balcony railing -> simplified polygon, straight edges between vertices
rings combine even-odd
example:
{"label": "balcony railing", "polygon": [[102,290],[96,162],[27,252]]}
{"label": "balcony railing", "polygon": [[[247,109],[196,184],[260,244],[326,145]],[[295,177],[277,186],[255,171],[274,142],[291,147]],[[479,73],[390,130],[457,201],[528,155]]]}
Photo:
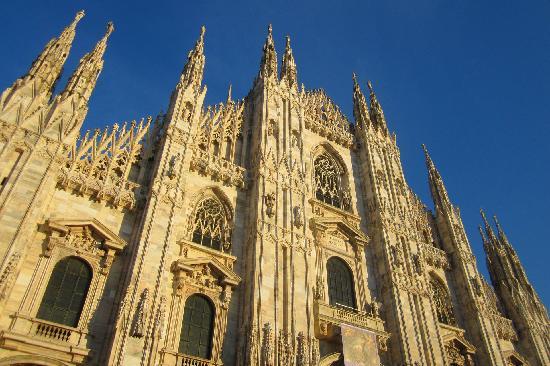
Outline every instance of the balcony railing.
{"label": "balcony railing", "polygon": [[316,302],[318,318],[337,324],[343,323],[362,328],[380,332],[385,332],[384,327],[384,323],[381,319],[372,317],[366,313],[358,311],[358,310],[340,305],[336,306],[327,304],[322,302]]}

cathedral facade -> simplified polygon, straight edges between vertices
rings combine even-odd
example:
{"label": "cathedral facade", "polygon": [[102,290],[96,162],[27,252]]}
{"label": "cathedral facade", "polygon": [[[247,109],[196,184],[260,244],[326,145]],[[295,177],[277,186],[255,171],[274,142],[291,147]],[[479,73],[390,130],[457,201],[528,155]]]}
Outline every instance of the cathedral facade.
{"label": "cathedral facade", "polygon": [[169,99],[167,113],[94,131],[82,131],[89,99],[101,71],[108,39],[114,28],[111,23],[93,50],[83,57],[61,93],[52,95],[84,12],[78,12],[73,22],[47,44],[26,73],[0,95],[0,365],[78,365],[285,366],[350,365],[487,366],[550,365],[550,324],[546,308],[530,284],[515,251],[498,222],[491,225],[482,212],[482,235],[492,286],[480,275],[457,207],[453,205],[438,171],[424,146],[434,210],[429,210],[406,184],[395,135],[389,131],[383,110],[370,82],[366,96],[353,75],[353,123],[322,90],[308,90],[300,84],[289,38],[279,65],[270,26],[263,48],[260,67],[248,96],[234,101],[230,88],[226,101],[210,107],[203,104],[207,89],[202,80],[205,63],[203,27]]}

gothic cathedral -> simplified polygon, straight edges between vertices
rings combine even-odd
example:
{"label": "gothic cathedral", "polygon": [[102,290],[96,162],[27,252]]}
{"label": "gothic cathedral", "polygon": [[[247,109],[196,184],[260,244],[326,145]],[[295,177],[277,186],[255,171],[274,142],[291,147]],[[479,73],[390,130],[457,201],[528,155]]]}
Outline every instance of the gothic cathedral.
{"label": "gothic cathedral", "polygon": [[453,205],[436,166],[424,148],[434,210],[428,210],[406,183],[395,135],[389,131],[381,104],[369,82],[367,97],[353,75],[353,123],[322,90],[308,90],[299,83],[289,37],[279,66],[270,25],[263,49],[259,71],[247,96],[235,101],[229,88],[226,101],[210,107],[203,104],[207,89],[202,80],[205,63],[203,27],[171,95],[166,113],[94,131],[81,131],[93,89],[101,71],[112,23],[92,51],[84,55],[62,91],[53,93],[84,12],[80,12],[59,36],[48,42],[27,73],[0,94],[0,365],[66,365],[297,366],[337,365],[400,366],[539,366],[550,365],[550,324],[547,310],[529,281],[515,251],[498,222],[490,223],[482,212],[482,235],[492,286],[480,275],[457,207]]}

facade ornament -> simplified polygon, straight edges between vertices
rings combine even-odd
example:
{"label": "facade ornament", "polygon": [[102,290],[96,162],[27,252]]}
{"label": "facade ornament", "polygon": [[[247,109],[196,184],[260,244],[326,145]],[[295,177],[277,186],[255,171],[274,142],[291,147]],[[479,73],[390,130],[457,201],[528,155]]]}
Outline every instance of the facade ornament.
{"label": "facade ornament", "polygon": [[279,366],[286,366],[293,363],[294,357],[293,347],[290,343],[291,336],[285,333],[282,328],[279,332],[278,339],[277,358]]}
{"label": "facade ornament", "polygon": [[15,276],[15,271],[19,260],[21,256],[19,252],[15,252],[10,256],[9,260],[0,275],[0,301],[6,298],[7,292],[11,286]]}
{"label": "facade ornament", "polygon": [[304,224],[303,219],[303,215],[301,206],[295,206],[294,209],[294,225],[299,228]]}
{"label": "facade ornament", "polygon": [[135,312],[134,319],[133,327],[132,329],[131,336],[135,338],[141,338],[145,335],[146,329],[145,329],[148,316],[149,306],[149,289],[145,288],[142,293]]}
{"label": "facade ornament", "polygon": [[424,268],[424,264],[419,253],[413,255],[413,261],[415,270],[418,275],[421,275],[423,272]]}
{"label": "facade ornament", "polygon": [[393,263],[395,267],[401,267],[404,263],[403,253],[398,243],[394,244],[396,245],[391,246],[391,250]]}
{"label": "facade ornament", "polygon": [[303,332],[301,330],[298,334],[297,339],[297,357],[296,355],[297,366],[308,366],[309,364],[309,352],[308,341]]}
{"label": "facade ornament", "polygon": [[179,152],[175,154],[174,154],[171,159],[169,163],[169,167],[168,169],[167,176],[171,179],[173,179],[177,175],[180,170],[181,166],[182,158],[181,154]]}
{"label": "facade ornament", "polygon": [[265,197],[266,213],[268,217],[272,218],[275,214],[274,205],[275,207],[275,194],[273,193],[268,193]]}
{"label": "facade ornament", "polygon": [[351,196],[349,188],[344,188],[342,192],[342,205],[343,209],[347,211],[351,211]]}
{"label": "facade ornament", "polygon": [[376,297],[373,297],[373,298],[370,305],[371,315],[374,318],[379,318],[380,316],[380,305]]}
{"label": "facade ornament", "polygon": [[262,331],[262,336],[261,359],[261,366],[274,366],[274,359],[273,340],[272,329],[269,322],[264,324]]}
{"label": "facade ornament", "polygon": [[165,296],[161,296],[158,308],[156,322],[155,321],[155,326],[157,333],[157,335],[159,339],[164,339],[165,329],[166,305],[166,298]]}

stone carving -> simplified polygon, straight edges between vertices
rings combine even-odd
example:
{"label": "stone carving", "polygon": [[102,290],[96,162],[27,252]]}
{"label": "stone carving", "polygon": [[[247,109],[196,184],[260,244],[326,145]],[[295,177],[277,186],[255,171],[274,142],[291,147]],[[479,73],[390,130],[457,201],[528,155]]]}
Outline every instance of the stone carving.
{"label": "stone carving", "polygon": [[261,359],[261,366],[274,366],[274,359],[273,340],[272,329],[270,323],[265,323],[262,332],[262,336]]}
{"label": "stone carving", "polygon": [[336,104],[327,96],[323,90],[313,90],[305,93],[305,126],[312,131],[328,139],[346,147],[351,147],[354,141],[349,122]]}
{"label": "stone carving", "polygon": [[10,256],[8,261],[0,275],[0,301],[6,298],[7,292],[10,288],[14,278],[15,274],[15,270],[18,262],[21,256],[19,252],[15,252]]}
{"label": "stone carving", "polygon": [[370,315],[374,318],[379,318],[380,316],[380,305],[376,297],[373,297],[373,299],[370,305]]}
{"label": "stone carving", "polygon": [[391,246],[392,259],[394,267],[401,267],[404,263],[404,257],[403,252],[399,244],[394,244],[396,245]]}
{"label": "stone carving", "polygon": [[303,215],[301,206],[295,206],[294,209],[294,225],[299,228],[304,224]]}
{"label": "stone carving", "polygon": [[176,176],[179,172],[181,168],[181,163],[182,157],[180,153],[175,153],[177,154],[173,155],[169,163],[169,167],[167,172],[167,176],[171,179],[175,178]]}
{"label": "stone carving", "polygon": [[165,328],[166,306],[166,298],[165,296],[161,296],[160,301],[158,307],[157,315],[155,323],[156,332],[159,339],[163,339],[165,334]]}
{"label": "stone carving", "polygon": [[131,333],[131,336],[137,338],[141,338],[145,335],[147,318],[148,318],[149,306],[149,289],[147,288],[142,292],[135,312],[133,326]]}
{"label": "stone carving", "polygon": [[279,366],[286,366],[293,363],[294,359],[293,345],[289,341],[293,338],[287,334],[281,329],[279,332],[278,339],[277,358]]}
{"label": "stone carving", "polygon": [[105,201],[119,207],[131,209],[135,208],[138,196],[140,185],[130,179],[130,173],[133,165],[139,163],[145,141],[144,136],[150,128],[152,119],[149,117],[146,124],[142,119],[138,125],[134,120],[128,129],[126,122],[120,129],[118,124],[114,124],[110,131],[106,129],[101,135],[98,129],[90,138],[90,131],[86,132],[72,148],[70,153],[65,162],[58,177],[58,187],[68,190],[75,190],[82,194],[90,196],[101,202]]}
{"label": "stone carving", "polygon": [[275,209],[274,211],[275,203],[275,199],[276,201],[275,194],[273,193],[268,193],[265,197],[265,201],[266,209],[265,211],[267,216],[271,218],[275,215]]}
{"label": "stone carving", "polygon": [[296,362],[297,366],[308,366],[309,364],[309,343],[303,332],[299,332],[297,338],[297,349]]}

